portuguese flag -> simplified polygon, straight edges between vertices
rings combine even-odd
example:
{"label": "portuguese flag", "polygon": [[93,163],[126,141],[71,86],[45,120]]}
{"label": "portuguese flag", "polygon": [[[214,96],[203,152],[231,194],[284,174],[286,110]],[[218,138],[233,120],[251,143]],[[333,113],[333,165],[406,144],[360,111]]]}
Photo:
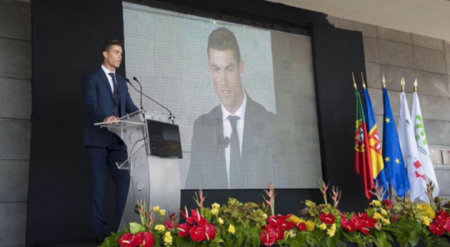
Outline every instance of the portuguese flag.
{"label": "portuguese flag", "polygon": [[354,155],[355,163],[355,170],[362,178],[364,193],[369,201],[371,197],[371,192],[373,188],[373,177],[370,162],[369,150],[370,148],[368,140],[367,126],[365,120],[363,108],[359,91],[355,87],[356,105],[356,115],[355,138],[355,151]]}

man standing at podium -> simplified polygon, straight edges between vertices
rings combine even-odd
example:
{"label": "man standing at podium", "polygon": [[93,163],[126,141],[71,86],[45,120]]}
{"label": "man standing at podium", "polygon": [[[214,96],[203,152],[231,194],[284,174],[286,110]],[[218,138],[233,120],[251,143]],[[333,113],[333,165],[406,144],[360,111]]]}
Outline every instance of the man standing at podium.
{"label": "man standing at podium", "polygon": [[86,111],[86,119],[83,143],[86,147],[89,156],[91,167],[91,186],[92,198],[93,226],[96,236],[96,242],[100,245],[110,232],[105,217],[106,182],[109,171],[115,184],[115,193],[116,219],[120,222],[126,202],[130,179],[128,170],[119,170],[116,165],[117,162],[124,162],[127,158],[127,151],[126,146],[122,140],[116,135],[106,129],[94,125],[94,123],[101,122],[105,122],[114,125],[117,120],[123,115],[139,110],[133,102],[129,94],[125,79],[121,76],[115,73],[122,61],[123,49],[121,43],[115,40],[105,42],[102,50],[103,62],[100,68],[93,72],[86,74],[83,78],[82,88],[83,90],[83,101]]}

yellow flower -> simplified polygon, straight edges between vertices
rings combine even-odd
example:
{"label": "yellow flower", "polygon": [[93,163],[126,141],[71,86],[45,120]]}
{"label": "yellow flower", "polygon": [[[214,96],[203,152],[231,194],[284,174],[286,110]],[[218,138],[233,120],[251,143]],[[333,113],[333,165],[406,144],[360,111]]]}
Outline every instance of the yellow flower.
{"label": "yellow flower", "polygon": [[216,215],[217,217],[219,210],[218,212],[218,208],[214,208],[211,210],[211,214]]}
{"label": "yellow flower", "polygon": [[265,221],[268,217],[267,214],[264,213],[262,216]]}
{"label": "yellow flower", "polygon": [[431,219],[434,219],[435,215],[435,213],[431,207],[428,203],[423,203],[421,207],[421,211],[422,215],[426,216]]}
{"label": "yellow flower", "polygon": [[305,222],[305,220],[294,215],[291,215],[289,219],[290,219],[290,221],[296,224],[298,224],[304,222]]}
{"label": "yellow flower", "polygon": [[159,212],[160,208],[159,206],[154,206],[153,209],[154,212],[157,213]]}
{"label": "yellow flower", "polygon": [[311,232],[315,230],[315,223],[313,221],[309,220],[308,219],[305,223],[306,227],[306,230]]}
{"label": "yellow flower", "polygon": [[379,213],[375,213],[373,217],[374,219],[378,219],[377,220],[382,218],[382,217]]}
{"label": "yellow flower", "polygon": [[327,235],[330,235],[328,236],[333,237],[335,234],[336,229],[336,225],[334,224],[330,227],[331,228],[327,230]]}
{"label": "yellow flower", "polygon": [[161,216],[165,216],[166,212],[166,210],[162,209],[158,212],[160,212]]}
{"label": "yellow flower", "polygon": [[381,205],[380,201],[376,200],[374,200],[369,204],[376,207],[380,207]]}
{"label": "yellow flower", "polygon": [[430,218],[426,217],[428,216],[423,216],[422,219],[423,223],[425,226],[429,226],[430,224]]}
{"label": "yellow flower", "polygon": [[319,228],[320,226],[320,229],[324,230],[327,229],[327,225],[325,223],[321,223],[323,224],[320,224]]}
{"label": "yellow flower", "polygon": [[386,216],[387,215],[387,211],[383,209],[380,210],[382,211],[380,211],[383,216]]}
{"label": "yellow flower", "polygon": [[224,223],[224,220],[223,219],[219,217],[218,219],[218,223],[221,225],[225,224]]}
{"label": "yellow flower", "polygon": [[216,203],[213,203],[212,206],[213,209],[217,209],[220,208],[220,204]]}
{"label": "yellow flower", "polygon": [[154,229],[161,232],[164,231],[165,231],[165,226],[161,224],[157,224],[159,225],[156,225]]}
{"label": "yellow flower", "polygon": [[390,223],[389,219],[387,219],[383,218],[382,221],[385,225],[389,225]]}
{"label": "yellow flower", "polygon": [[230,224],[228,230],[229,233],[234,234],[235,232],[235,227],[234,226]]}
{"label": "yellow flower", "polygon": [[164,244],[167,245],[172,245],[173,238],[172,237],[170,233],[171,232],[166,232],[165,235],[164,240]]}

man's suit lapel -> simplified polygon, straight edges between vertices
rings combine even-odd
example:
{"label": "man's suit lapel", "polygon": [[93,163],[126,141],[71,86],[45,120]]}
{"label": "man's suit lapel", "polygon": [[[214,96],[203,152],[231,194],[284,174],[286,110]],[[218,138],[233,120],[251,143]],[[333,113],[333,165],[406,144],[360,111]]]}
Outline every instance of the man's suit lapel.
{"label": "man's suit lapel", "polygon": [[108,90],[113,101],[113,102],[117,103],[114,96],[112,91],[111,86],[108,79],[107,78],[105,73],[102,69],[101,67],[98,71],[99,76],[101,77],[103,82]]}

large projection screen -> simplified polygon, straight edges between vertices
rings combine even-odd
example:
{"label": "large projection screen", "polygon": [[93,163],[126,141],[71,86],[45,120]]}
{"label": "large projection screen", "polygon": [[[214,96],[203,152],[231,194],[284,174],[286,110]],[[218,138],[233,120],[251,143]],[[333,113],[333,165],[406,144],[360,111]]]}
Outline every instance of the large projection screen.
{"label": "large projection screen", "polygon": [[[129,78],[137,77],[142,84],[143,92],[170,109],[176,117],[175,122],[180,127],[183,156],[179,161],[182,188],[187,189],[249,189],[266,188],[270,181],[278,188],[318,188],[318,180],[322,178],[319,140],[310,37],[247,26],[169,11],[123,2],[124,20],[126,73]],[[144,108],[151,113],[166,113],[164,109],[149,100],[144,100]],[[135,103],[139,104],[139,93],[129,86],[130,95]],[[229,119],[229,114],[238,116],[238,120]]]}

